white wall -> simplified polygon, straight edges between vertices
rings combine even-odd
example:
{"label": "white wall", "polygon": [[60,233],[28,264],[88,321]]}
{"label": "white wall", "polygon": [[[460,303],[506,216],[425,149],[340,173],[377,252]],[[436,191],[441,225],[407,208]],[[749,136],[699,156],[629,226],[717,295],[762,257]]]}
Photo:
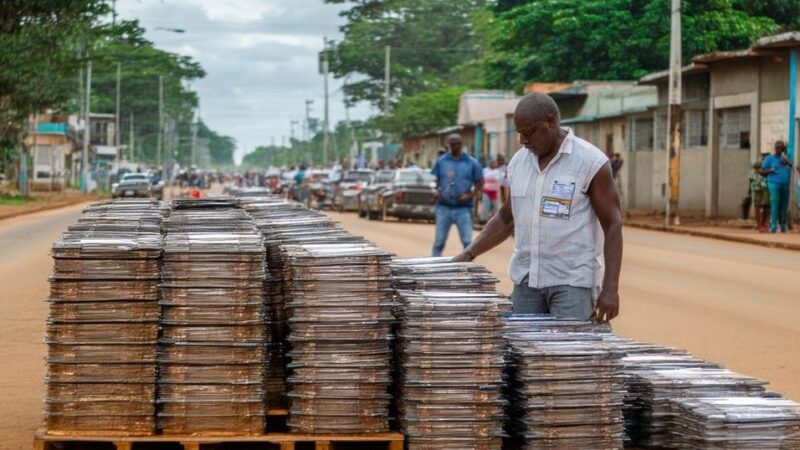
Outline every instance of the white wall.
{"label": "white wall", "polygon": [[652,209],[661,212],[665,211],[666,191],[665,187],[667,178],[666,170],[667,166],[666,157],[666,150],[655,150],[653,153],[653,157],[651,169],[652,170],[651,189],[651,195]]}
{"label": "white wall", "polygon": [[706,204],[706,185],[705,187],[707,164],[707,153],[704,148],[684,149],[681,152],[680,191],[679,208],[680,214],[684,214],[688,213],[694,215],[704,213]]}
{"label": "white wall", "polygon": [[747,195],[749,187],[748,179],[750,168],[750,153],[748,150],[736,149],[724,149],[720,149],[719,159],[720,163],[719,174],[719,217],[732,218],[740,217],[741,213],[741,205],[743,198]]}
{"label": "white wall", "polygon": [[629,188],[629,194],[632,198],[631,209],[645,211],[649,212],[653,210],[652,186],[653,184],[653,151],[635,151],[632,155],[632,163],[630,167],[635,173],[631,187],[635,192],[631,193]]}

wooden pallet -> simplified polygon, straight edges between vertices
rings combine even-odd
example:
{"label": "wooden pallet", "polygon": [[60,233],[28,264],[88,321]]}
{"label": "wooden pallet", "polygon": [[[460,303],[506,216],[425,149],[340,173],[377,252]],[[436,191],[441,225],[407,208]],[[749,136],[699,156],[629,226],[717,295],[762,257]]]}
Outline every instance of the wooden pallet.
{"label": "wooden pallet", "polygon": [[163,435],[141,436],[130,436],[110,434],[106,435],[54,434],[49,434],[42,429],[35,434],[33,450],[57,450],[62,449],[69,443],[100,443],[113,444],[117,450],[132,450],[135,444],[137,449],[143,448],[147,444],[178,444],[185,450],[202,450],[206,444],[233,444],[240,443],[244,444],[265,443],[274,444],[282,450],[295,450],[295,444],[308,442],[314,444],[315,450],[332,450],[337,443],[361,444],[376,443],[375,449],[380,448],[391,450],[403,450],[404,438],[401,433],[395,432],[376,434],[333,434],[329,435],[315,434],[283,433],[271,433],[263,435],[249,436],[204,436],[200,435],[174,436]]}

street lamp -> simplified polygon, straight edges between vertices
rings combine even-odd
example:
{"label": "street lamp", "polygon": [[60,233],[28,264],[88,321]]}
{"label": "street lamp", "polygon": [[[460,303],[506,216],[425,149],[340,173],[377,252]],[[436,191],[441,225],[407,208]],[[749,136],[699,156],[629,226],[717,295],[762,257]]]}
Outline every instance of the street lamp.
{"label": "street lamp", "polygon": [[183,29],[176,28],[160,27],[155,27],[154,30],[165,31],[167,31],[177,33],[184,33],[187,32]]}

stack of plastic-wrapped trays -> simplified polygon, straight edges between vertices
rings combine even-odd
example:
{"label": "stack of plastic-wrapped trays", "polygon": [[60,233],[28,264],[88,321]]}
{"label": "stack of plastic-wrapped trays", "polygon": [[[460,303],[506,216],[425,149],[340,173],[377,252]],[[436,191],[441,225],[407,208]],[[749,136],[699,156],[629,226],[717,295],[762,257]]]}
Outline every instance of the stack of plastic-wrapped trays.
{"label": "stack of plastic-wrapped trays", "polygon": [[603,341],[603,333],[549,331],[517,331],[506,334],[510,347],[509,378],[511,386],[509,400],[517,406],[512,434],[517,434],[521,449],[571,449],[594,448],[619,449],[623,448],[623,416],[622,353]]}
{"label": "stack of plastic-wrapped trays", "polygon": [[286,309],[285,284],[283,277],[284,262],[279,245],[290,243],[320,243],[329,242],[334,239],[355,239],[352,235],[336,227],[330,219],[320,213],[308,210],[298,203],[282,199],[269,197],[258,198],[238,198],[238,202],[251,216],[264,237],[267,256],[267,264],[270,275],[265,285],[266,297],[267,327],[269,331],[266,344],[265,405],[266,410],[285,409],[288,405],[287,394],[288,390],[287,381],[289,374],[288,310]]}
{"label": "stack of plastic-wrapped trays", "polygon": [[720,397],[718,398],[682,398],[673,400],[674,418],[672,431],[674,448],[685,449],[704,448],[727,449],[791,449],[800,448],[800,404],[791,400],[778,398],[738,397]]}
{"label": "stack of plastic-wrapped trays", "polygon": [[673,448],[675,444],[671,430],[675,429],[676,412],[673,408],[673,399],[688,398],[733,397],[761,397],[769,395],[765,390],[766,382],[739,374],[723,368],[705,367],[679,367],[627,369],[629,388],[629,395],[634,396],[639,409],[637,429],[639,435],[636,444],[644,446]]}
{"label": "stack of plastic-wrapped trays", "polygon": [[265,274],[263,241],[251,218],[228,199],[203,200],[174,202],[171,214],[164,224],[165,236],[163,271],[163,282],[161,286],[162,334],[159,343],[159,360],[158,427],[162,432],[171,434],[212,433],[261,434],[265,425],[263,404],[264,354],[265,339],[263,286]]}
{"label": "stack of plastic-wrapped trays", "polygon": [[52,247],[54,270],[51,279],[46,341],[48,345],[45,412],[47,432],[120,432],[145,435],[155,433],[156,381],[156,358],[159,314],[158,288],[162,247],[161,222],[166,210],[165,204],[148,200],[118,200],[93,205],[86,209],[76,224],[72,225]]}
{"label": "stack of plastic-wrapped trays", "polygon": [[503,318],[510,310],[510,302],[499,294],[490,292],[461,292],[453,291],[399,291],[399,303],[397,313],[400,323],[398,335],[399,390],[398,409],[400,427],[406,435],[409,449],[498,449],[502,446],[503,424],[505,413],[502,392],[504,359]]}
{"label": "stack of plastic-wrapped trays", "polygon": [[286,306],[289,311],[289,340],[291,348],[289,407],[288,425],[292,431],[308,433],[376,433],[388,431],[390,367],[390,330],[393,292],[391,286],[389,263],[391,255],[371,244],[360,242],[346,243],[285,245],[280,247],[285,262],[284,271]]}

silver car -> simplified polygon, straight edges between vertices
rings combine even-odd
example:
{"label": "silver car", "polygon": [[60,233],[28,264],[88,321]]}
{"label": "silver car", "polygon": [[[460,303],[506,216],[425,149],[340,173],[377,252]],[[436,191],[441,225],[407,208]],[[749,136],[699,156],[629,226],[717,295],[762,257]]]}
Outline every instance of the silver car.
{"label": "silver car", "polygon": [[334,208],[340,212],[347,211],[359,211],[359,194],[363,186],[368,185],[373,175],[373,170],[351,170],[346,172],[339,183],[334,195],[333,204]]}
{"label": "silver car", "polygon": [[151,178],[146,174],[142,173],[126,173],[122,178],[119,183],[115,183],[112,187],[112,198],[149,198],[152,194]]}

